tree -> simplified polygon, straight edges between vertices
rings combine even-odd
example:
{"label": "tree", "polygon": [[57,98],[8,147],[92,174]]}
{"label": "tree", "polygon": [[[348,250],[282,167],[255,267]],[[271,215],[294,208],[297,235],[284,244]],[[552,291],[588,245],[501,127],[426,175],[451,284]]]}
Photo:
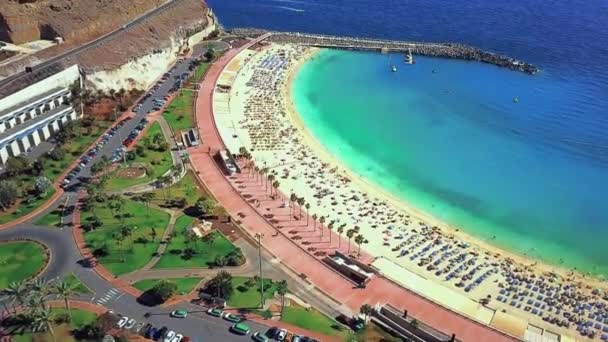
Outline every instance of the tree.
{"label": "tree", "polygon": [[7,296],[11,303],[16,314],[16,302],[19,306],[23,306],[26,300],[29,289],[26,281],[22,280],[23,281],[14,281],[9,284],[7,288],[2,291]]}
{"label": "tree", "polygon": [[157,232],[155,228],[153,227],[152,226],[150,233],[150,235],[153,241],[155,241],[157,236]]}
{"label": "tree", "polygon": [[57,147],[58,148],[54,148],[52,151],[48,152],[48,155],[52,160],[57,161],[63,160],[65,156],[65,150],[61,148]]}
{"label": "tree", "polygon": [[269,169],[267,167],[263,167],[260,171],[261,177],[265,184],[265,191],[269,190],[268,189],[268,180],[267,177],[265,181],[264,182],[264,177],[268,172]]}
{"label": "tree", "polygon": [[297,201],[298,198],[296,194],[295,193],[291,193],[290,196],[290,221],[291,221],[293,214],[294,202]]}
{"label": "tree", "polygon": [[214,295],[220,298],[229,299],[233,292],[232,279],[232,275],[225,271],[219,271],[214,278],[211,279],[205,286],[205,292],[209,294]]}
{"label": "tree", "polygon": [[270,192],[270,196],[272,196],[273,192],[273,186],[275,178],[275,175],[273,174],[269,174],[267,178],[269,183],[271,184]]}
{"label": "tree", "polygon": [[50,313],[50,310],[46,309],[43,310],[35,311],[32,317],[32,322],[33,330],[37,332],[38,331],[48,331],[51,335],[54,342],[56,341],[56,339],[53,327],[53,320]]}
{"label": "tree", "polygon": [[203,56],[207,62],[211,62],[214,58],[215,59],[216,54],[215,49],[214,49],[211,47],[209,47],[206,51]]}
{"label": "tree", "polygon": [[363,304],[360,308],[360,313],[364,315],[365,318],[364,319],[366,323],[367,321],[368,316],[372,313],[373,309],[372,308],[369,304]]}
{"label": "tree", "polygon": [[338,249],[340,249],[341,241],[341,236],[344,231],[344,229],[346,226],[346,224],[343,224],[337,228],[337,232],[339,235],[339,244]]}
{"label": "tree", "polygon": [[296,201],[299,207],[299,212],[298,216],[300,216],[301,218],[302,212],[302,208],[305,203],[306,203],[304,198],[302,197],[298,197]]}
{"label": "tree", "polygon": [[10,176],[12,176],[26,172],[29,167],[29,162],[25,157],[21,156],[16,156],[18,157],[13,157],[9,158],[5,164],[6,174]]}
{"label": "tree", "polygon": [[364,236],[360,234],[355,237],[355,243],[357,243],[358,247],[357,257],[359,257],[360,256],[361,244],[366,243],[368,243],[368,240],[363,237]]}
{"label": "tree", "polygon": [[306,203],[305,206],[307,215],[306,216],[307,220],[306,224],[307,226],[309,225],[309,221],[310,215],[309,216],[310,203]]}
{"label": "tree", "polygon": [[286,280],[281,280],[278,284],[276,292],[281,296],[281,317],[282,317],[285,304],[285,295],[287,294],[288,290],[288,285]]}
{"label": "tree", "polygon": [[280,182],[277,180],[275,180],[272,185],[275,190],[275,194],[277,194],[277,191],[280,185]]}
{"label": "tree", "polygon": [[61,298],[64,300],[64,303],[69,316],[71,321],[72,316],[71,315],[71,309],[69,303],[69,297],[73,295],[75,292],[73,288],[65,281],[59,281],[59,282],[55,284],[54,289],[55,293]]}
{"label": "tree", "polygon": [[208,215],[214,210],[217,204],[214,200],[209,197],[200,197],[195,204],[195,205],[199,211],[203,214]]}
{"label": "tree", "polygon": [[15,183],[15,182],[7,180],[2,180],[0,183],[0,205],[4,211],[10,207],[15,204],[16,201],[20,194],[19,189]]}
{"label": "tree", "polygon": [[146,206],[147,211],[146,216],[147,217],[149,217],[149,207],[151,202],[154,198],[155,197],[155,193],[151,192],[147,192],[138,197]]}
{"label": "tree", "polygon": [[347,254],[350,253],[351,241],[351,240],[355,234],[355,230],[353,229],[349,229],[346,234],[348,238],[349,243],[348,244],[348,250]]}
{"label": "tree", "polygon": [[51,181],[46,177],[42,176],[36,178],[34,188],[38,196],[42,196],[46,195],[47,191],[52,185]]}
{"label": "tree", "polygon": [[161,280],[153,286],[150,290],[150,294],[156,297],[159,301],[159,302],[163,303],[176,293],[178,288],[176,283],[166,280]]}
{"label": "tree", "polygon": [[317,214],[313,214],[312,216],[313,220],[313,231],[316,231],[316,227],[318,215]]}
{"label": "tree", "polygon": [[320,226],[321,232],[321,237],[323,237],[323,225],[325,221],[325,217],[323,216],[321,216],[319,220],[319,223],[322,225]]}

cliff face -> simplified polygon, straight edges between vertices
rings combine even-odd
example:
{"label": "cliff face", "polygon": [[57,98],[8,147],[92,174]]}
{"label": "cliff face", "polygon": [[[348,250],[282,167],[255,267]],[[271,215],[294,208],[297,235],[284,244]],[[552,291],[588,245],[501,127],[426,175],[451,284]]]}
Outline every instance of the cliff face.
{"label": "cliff face", "polygon": [[53,39],[57,36],[61,36],[67,41],[85,41],[116,28],[128,21],[165,2],[165,0],[1,0],[0,5],[0,40],[6,41],[18,44],[41,39]]}

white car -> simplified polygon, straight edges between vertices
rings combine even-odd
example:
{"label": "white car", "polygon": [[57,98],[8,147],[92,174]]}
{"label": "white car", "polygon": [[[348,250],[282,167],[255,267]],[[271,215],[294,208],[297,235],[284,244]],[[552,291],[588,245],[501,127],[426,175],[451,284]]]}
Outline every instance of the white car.
{"label": "white car", "polygon": [[276,334],[274,338],[275,340],[280,341],[285,341],[287,335],[287,331],[284,329],[279,329]]}
{"label": "white car", "polygon": [[183,336],[182,334],[178,334],[170,341],[173,342],[181,342],[182,338],[183,340]]}
{"label": "white car", "polygon": [[165,335],[164,340],[164,342],[172,342],[173,338],[176,337],[176,333],[174,331],[170,331]]}
{"label": "white car", "polygon": [[124,327],[125,329],[129,329],[133,328],[136,323],[136,319],[135,321],[132,317],[131,320],[130,318]]}
{"label": "white car", "polygon": [[128,317],[122,317],[118,322],[116,325],[119,329],[120,328],[124,327],[128,320],[129,320]]}

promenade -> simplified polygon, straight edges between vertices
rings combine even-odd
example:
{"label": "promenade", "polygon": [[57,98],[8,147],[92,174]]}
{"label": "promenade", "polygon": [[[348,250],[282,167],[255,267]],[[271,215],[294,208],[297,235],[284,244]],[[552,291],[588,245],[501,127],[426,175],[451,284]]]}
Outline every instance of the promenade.
{"label": "promenade", "polygon": [[[215,126],[212,107],[215,85],[224,68],[238,53],[256,43],[256,41],[239,48],[230,50],[211,66],[200,86],[196,102],[196,115],[197,125],[203,145],[189,150],[191,162],[198,175],[210,191],[234,218],[238,218],[242,227],[249,235],[263,234],[262,245],[279,260],[281,264],[295,272],[311,283],[311,287],[321,291],[347,311],[358,312],[361,305],[366,303],[371,305],[388,303],[400,309],[407,309],[412,316],[448,334],[455,333],[458,339],[464,341],[511,341],[515,339],[444,308],[398,286],[385,278],[375,278],[363,289],[354,288],[353,284],[329,268],[317,258],[296,245],[287,235],[279,233],[262,215],[241,196],[211,158],[214,152],[226,148]],[[273,207],[268,209],[270,214],[285,215],[280,212],[273,212]]]}

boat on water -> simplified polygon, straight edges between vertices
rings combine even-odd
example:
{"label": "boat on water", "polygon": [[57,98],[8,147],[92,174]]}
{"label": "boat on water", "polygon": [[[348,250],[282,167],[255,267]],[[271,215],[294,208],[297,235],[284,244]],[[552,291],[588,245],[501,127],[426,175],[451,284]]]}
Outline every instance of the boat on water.
{"label": "boat on water", "polygon": [[391,71],[394,72],[398,71],[397,70],[396,66],[394,65],[391,66]]}
{"label": "boat on water", "polygon": [[411,49],[408,49],[408,53],[404,55],[404,62],[407,64],[414,64],[416,63],[414,59],[412,54]]}
{"label": "boat on water", "polygon": [[396,72],[397,70],[397,69],[396,65],[391,63],[391,56],[389,53],[389,56],[388,63],[392,72]]}

